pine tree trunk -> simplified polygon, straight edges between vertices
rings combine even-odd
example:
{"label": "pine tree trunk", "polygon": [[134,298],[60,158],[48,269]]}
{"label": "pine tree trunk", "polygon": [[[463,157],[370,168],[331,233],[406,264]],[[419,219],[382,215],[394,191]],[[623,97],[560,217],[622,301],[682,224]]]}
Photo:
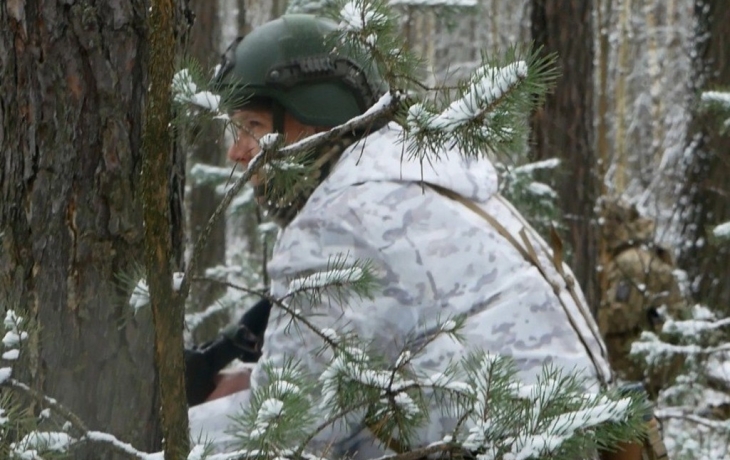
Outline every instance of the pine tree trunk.
{"label": "pine tree trunk", "polygon": [[[691,124],[688,138],[691,143],[690,148],[693,153],[690,159],[685,189],[688,205],[683,213],[686,223],[684,229],[686,240],[693,243],[687,247],[682,256],[681,264],[688,272],[692,282],[694,298],[716,308],[730,312],[730,263],[730,246],[711,244],[708,237],[713,227],[730,219],[730,135],[720,133],[720,122],[717,115],[697,112]],[[695,87],[697,95],[700,91],[730,87],[730,40],[726,28],[730,20],[730,4],[725,0],[695,0],[695,12],[698,26],[696,62],[693,67],[697,73],[691,81],[697,83]]]}
{"label": "pine tree trunk", "polygon": [[[159,405],[153,357],[153,328],[148,310],[133,316],[126,302],[129,294],[117,279],[120,274],[130,273],[142,260],[143,230],[139,186],[143,109],[148,83],[147,45],[145,20],[148,3],[142,0],[114,0],[71,3],[10,0],[0,2],[0,240],[0,304],[36,319],[41,328],[30,344],[32,353],[16,375],[77,413],[91,428],[107,431],[147,452],[160,449]],[[114,458],[91,449],[74,455],[76,459]]]}
{"label": "pine tree trunk", "polygon": [[178,49],[176,38],[176,2],[172,0],[152,0],[147,23],[149,32],[150,52],[149,90],[145,107],[145,117],[143,129],[142,197],[144,206],[145,248],[145,261],[155,332],[154,348],[155,352],[155,367],[159,378],[160,406],[165,460],[179,460],[187,457],[189,450],[189,431],[183,357],[184,289],[179,292],[172,287],[172,272],[180,266],[175,261],[174,243],[181,241],[179,229],[183,226],[182,216],[176,216],[175,211],[180,208],[173,201],[175,191],[174,180],[175,146],[170,128],[172,117],[172,98],[170,86],[173,79],[176,53]]}
{"label": "pine tree trunk", "polygon": [[592,20],[593,0],[532,0],[532,34],[536,44],[544,46],[544,52],[557,52],[561,75],[553,94],[549,95],[544,106],[534,114],[532,122],[533,159],[538,160],[557,157],[562,160],[561,176],[559,180],[558,191],[567,229],[567,238],[573,254],[571,264],[593,310],[597,307],[599,296],[596,279],[596,263],[597,255],[596,230],[593,224],[595,203],[599,186],[594,169],[596,162],[594,147],[593,110],[593,62],[594,58]]}

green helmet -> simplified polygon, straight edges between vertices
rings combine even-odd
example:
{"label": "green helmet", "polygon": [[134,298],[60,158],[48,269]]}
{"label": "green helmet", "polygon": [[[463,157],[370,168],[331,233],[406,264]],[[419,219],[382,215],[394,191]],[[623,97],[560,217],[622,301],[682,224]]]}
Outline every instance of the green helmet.
{"label": "green helmet", "polygon": [[387,89],[374,64],[340,45],[336,50],[331,38],[338,27],[333,21],[306,14],[284,15],[257,28],[243,38],[238,38],[228,49],[214,78],[214,87],[225,96],[223,103],[230,109],[243,108],[249,100],[273,100],[300,122],[312,126],[335,126],[365,112]]}

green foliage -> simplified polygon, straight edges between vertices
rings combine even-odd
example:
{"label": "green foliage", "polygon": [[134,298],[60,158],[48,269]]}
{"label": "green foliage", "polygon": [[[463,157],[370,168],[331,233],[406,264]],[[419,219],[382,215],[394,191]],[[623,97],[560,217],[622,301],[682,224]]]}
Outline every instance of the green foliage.
{"label": "green foliage", "polygon": [[512,203],[535,229],[544,237],[549,237],[551,227],[559,228],[560,210],[557,204],[557,193],[547,184],[537,181],[536,177],[540,172],[555,170],[559,165],[559,160],[553,159],[517,166],[510,166],[500,163],[495,164],[500,176],[500,193]]}
{"label": "green foliage", "polygon": [[701,94],[701,102],[704,109],[717,115],[722,120],[719,128],[721,133],[726,134],[730,133],[730,92],[722,91],[706,91]]}
{"label": "green foliage", "polygon": [[17,315],[13,309],[5,311],[4,326],[4,337],[2,341],[2,364],[0,364],[0,458],[42,458],[52,460],[59,460],[70,457],[70,447],[74,442],[72,437],[57,426],[50,410],[39,408],[28,392],[24,390],[25,386],[16,382],[13,376],[14,365],[23,358],[24,344],[37,327],[35,323]]}
{"label": "green foliage", "polygon": [[[642,398],[622,396],[616,391],[585,393],[585,381],[547,366],[534,385],[521,384],[512,359],[476,351],[453,363],[445,372],[431,375],[415,370],[411,364],[424,348],[407,342],[394,362],[377,352],[375,347],[363,348],[357,337],[337,335],[331,331],[316,331],[320,335],[328,338],[327,347],[332,358],[325,370],[317,375],[307,375],[305,370],[287,362],[281,369],[265,365],[269,383],[252,391],[252,404],[237,421],[242,450],[269,458],[280,456],[295,458],[291,452],[302,453],[306,442],[317,439],[318,435],[354,417],[362,417],[362,422],[383,443],[414,455],[438,444],[442,456],[457,455],[466,451],[479,453],[496,460],[520,453],[526,458],[587,458],[596,448],[613,446],[618,440],[628,441],[640,439],[647,404]],[[421,446],[418,432],[426,427],[435,412],[454,419],[455,429],[441,441],[426,447]],[[439,336],[456,334],[462,324],[448,319],[431,332],[429,341]]]}
{"label": "green foliage", "polygon": [[538,49],[525,51],[514,48],[498,58],[493,58],[483,53],[481,64],[467,81],[463,81],[453,90],[446,88],[436,88],[436,92],[428,92],[423,100],[410,106],[401,121],[410,139],[409,155],[423,160],[422,152],[432,150],[437,152],[456,147],[467,157],[479,157],[501,155],[507,160],[523,153],[529,126],[527,114],[542,101],[557,75],[554,65],[555,55],[542,56]]}
{"label": "green foliage", "polygon": [[680,363],[683,371],[671,385],[659,395],[657,415],[670,430],[667,437],[673,440],[675,458],[682,459],[707,458],[723,458],[730,446],[730,413],[726,410],[730,405],[730,384],[724,371],[730,352],[730,318],[722,318],[704,306],[694,305],[691,319],[681,321],[667,320],[659,334],[645,332],[632,346],[631,354],[646,362],[648,369]]}

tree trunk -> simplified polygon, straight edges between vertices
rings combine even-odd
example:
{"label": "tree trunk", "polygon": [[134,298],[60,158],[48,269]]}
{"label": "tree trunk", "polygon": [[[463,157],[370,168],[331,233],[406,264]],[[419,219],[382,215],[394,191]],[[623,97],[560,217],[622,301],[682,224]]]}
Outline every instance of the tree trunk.
{"label": "tree trunk", "polygon": [[532,124],[533,160],[559,157],[562,161],[561,175],[558,182],[558,191],[567,229],[567,239],[572,251],[572,266],[594,312],[599,300],[596,278],[596,230],[594,224],[594,207],[599,184],[596,178],[593,123],[593,45],[592,16],[593,0],[532,0],[532,34],[537,46],[542,45],[546,53],[557,52],[561,75],[553,94],[549,95],[545,104],[533,115]]}
{"label": "tree trunk", "polygon": [[[712,307],[726,311],[730,311],[730,285],[727,281],[730,276],[730,246],[711,244],[707,235],[714,226],[730,219],[730,135],[720,133],[721,122],[715,114],[702,113],[698,111],[694,115],[689,132],[690,148],[693,153],[690,158],[684,194],[688,199],[683,215],[686,223],[684,230],[686,241],[694,243],[686,246],[679,264],[688,271],[696,300],[705,302]],[[730,87],[730,39],[725,28],[730,20],[730,4],[725,0],[696,0],[695,11],[697,21],[696,60],[693,67],[697,73],[693,79],[697,96],[703,90]]]}
{"label": "tree trunk", "polygon": [[[145,451],[160,449],[159,403],[153,363],[152,324],[148,310],[133,316],[126,302],[129,294],[116,279],[142,262],[143,228],[139,187],[143,109],[148,83],[146,19],[148,3],[142,0],[117,0],[62,3],[33,0],[8,0],[0,3],[0,194],[0,298],[4,306],[16,308],[38,321],[40,327],[30,358],[19,374],[34,388],[54,398],[79,415],[91,428],[107,431]],[[73,458],[112,458],[97,452],[86,452]]]}

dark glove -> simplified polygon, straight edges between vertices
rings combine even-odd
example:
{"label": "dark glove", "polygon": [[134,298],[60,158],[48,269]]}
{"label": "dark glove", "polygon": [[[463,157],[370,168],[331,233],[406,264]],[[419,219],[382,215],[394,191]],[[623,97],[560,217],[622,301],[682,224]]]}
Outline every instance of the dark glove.
{"label": "dark glove", "polygon": [[238,322],[224,329],[218,338],[199,347],[184,350],[186,386],[188,405],[193,406],[204,402],[216,387],[215,376],[233,360],[237,358],[244,362],[257,362],[261,355],[265,331],[272,305],[268,299],[263,299],[245,312]]}

